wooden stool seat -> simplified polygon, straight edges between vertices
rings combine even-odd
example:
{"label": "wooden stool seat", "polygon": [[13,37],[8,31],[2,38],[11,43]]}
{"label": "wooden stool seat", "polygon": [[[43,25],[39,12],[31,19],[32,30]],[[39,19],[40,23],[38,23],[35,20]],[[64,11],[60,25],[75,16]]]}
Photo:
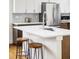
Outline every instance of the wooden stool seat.
{"label": "wooden stool seat", "polygon": [[42,46],[42,44],[40,43],[29,43],[29,48],[41,48]]}
{"label": "wooden stool seat", "polygon": [[[30,57],[28,58],[33,59],[39,59],[41,57],[41,59],[43,59],[43,50],[42,45],[43,44],[39,43],[33,42],[35,43],[29,43],[28,46],[30,50],[29,49],[30,55],[29,53]],[[32,51],[34,51],[34,56],[32,52]],[[32,50],[33,47],[34,50]],[[40,56],[40,55],[41,55],[42,56]],[[33,57],[32,58],[32,56],[33,56]]]}
{"label": "wooden stool seat", "polygon": [[16,43],[16,45],[20,45],[18,46],[22,45],[23,42],[28,41],[27,39],[23,38],[17,38]]}
{"label": "wooden stool seat", "polygon": [[18,42],[23,42],[28,40],[24,38],[23,38],[19,38],[15,41]]}
{"label": "wooden stool seat", "polygon": [[[28,51],[22,51],[23,47],[22,46],[24,42],[27,43],[28,41],[29,40],[21,37],[19,38],[17,38],[16,43],[16,59],[17,59],[18,56],[20,58],[18,59],[22,59],[22,56],[25,56],[25,59],[27,55],[26,52]],[[24,47],[24,49],[29,49],[25,47]],[[24,46],[27,46],[25,43]],[[25,53],[25,55],[21,54],[24,53]]]}

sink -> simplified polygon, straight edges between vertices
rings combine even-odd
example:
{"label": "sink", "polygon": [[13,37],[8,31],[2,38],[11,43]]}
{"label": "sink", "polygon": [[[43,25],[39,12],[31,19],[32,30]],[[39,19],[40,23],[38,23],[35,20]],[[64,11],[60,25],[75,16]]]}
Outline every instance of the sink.
{"label": "sink", "polygon": [[51,28],[44,28],[44,30],[55,31]]}

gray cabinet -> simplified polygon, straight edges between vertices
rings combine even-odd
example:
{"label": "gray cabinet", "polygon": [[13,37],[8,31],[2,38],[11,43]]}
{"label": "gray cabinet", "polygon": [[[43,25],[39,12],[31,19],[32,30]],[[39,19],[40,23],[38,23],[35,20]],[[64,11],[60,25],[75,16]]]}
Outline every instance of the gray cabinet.
{"label": "gray cabinet", "polygon": [[13,44],[16,44],[16,41],[18,37],[22,37],[22,31],[18,30],[14,28],[13,29]]}

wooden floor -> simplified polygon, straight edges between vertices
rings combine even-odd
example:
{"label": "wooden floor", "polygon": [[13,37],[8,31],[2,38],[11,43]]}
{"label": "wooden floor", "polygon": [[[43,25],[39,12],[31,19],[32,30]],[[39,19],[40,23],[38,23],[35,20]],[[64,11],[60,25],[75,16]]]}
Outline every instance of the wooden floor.
{"label": "wooden floor", "polygon": [[16,59],[16,46],[11,45],[10,47],[9,45],[9,59]]}
{"label": "wooden floor", "polygon": [[[9,59],[16,59],[16,46],[14,45],[10,45],[9,48]],[[28,58],[22,57],[22,59],[26,59]],[[18,57],[17,59],[19,59]]]}

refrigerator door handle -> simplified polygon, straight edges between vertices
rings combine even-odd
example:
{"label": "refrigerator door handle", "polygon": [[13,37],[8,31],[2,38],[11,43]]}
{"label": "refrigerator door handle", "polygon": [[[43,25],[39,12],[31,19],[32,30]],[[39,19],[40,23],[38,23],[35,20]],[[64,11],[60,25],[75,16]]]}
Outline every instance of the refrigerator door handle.
{"label": "refrigerator door handle", "polygon": [[53,25],[55,21],[54,9],[54,6],[53,8]]}

